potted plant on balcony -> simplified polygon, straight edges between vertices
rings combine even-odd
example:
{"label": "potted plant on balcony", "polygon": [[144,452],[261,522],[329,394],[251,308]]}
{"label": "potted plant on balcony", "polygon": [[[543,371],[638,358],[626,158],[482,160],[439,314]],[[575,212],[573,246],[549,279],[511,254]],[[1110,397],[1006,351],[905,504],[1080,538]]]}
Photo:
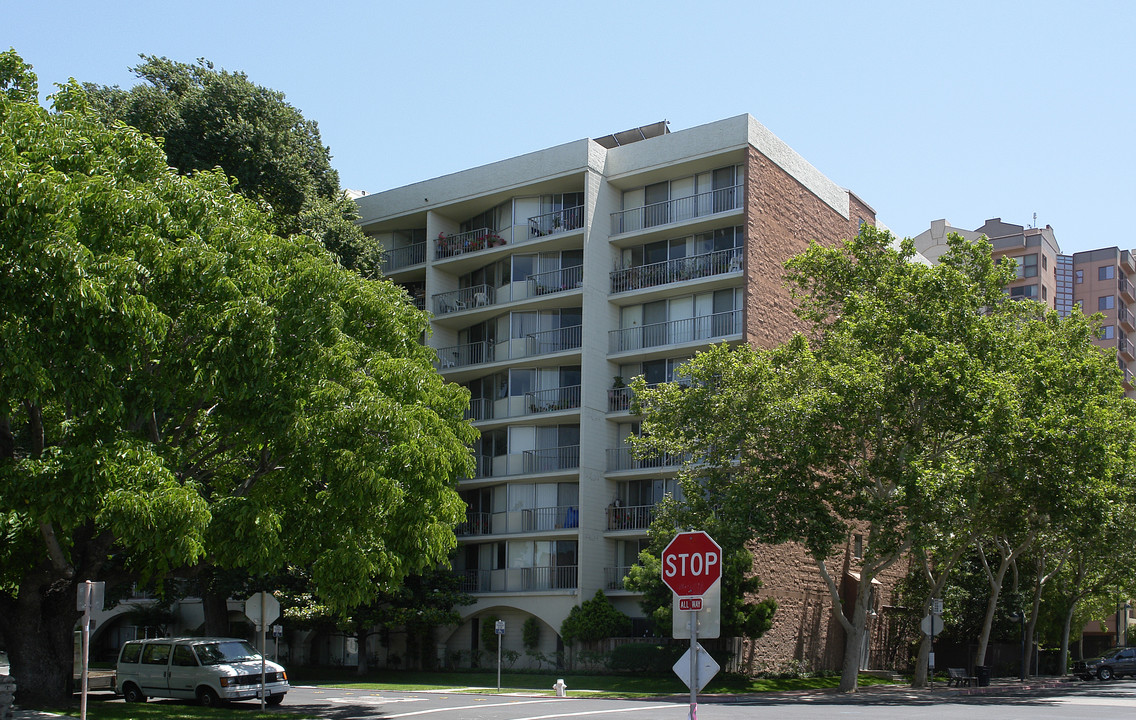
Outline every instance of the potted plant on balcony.
{"label": "potted plant on balcony", "polygon": [[485,237],[488,248],[489,247],[493,247],[502,246],[506,244],[504,238],[503,238],[496,234],[491,234]]}
{"label": "potted plant on balcony", "polygon": [[623,411],[628,409],[629,405],[629,394],[626,390],[626,385],[622,376],[618,375],[613,377],[613,383],[611,393],[611,411]]}

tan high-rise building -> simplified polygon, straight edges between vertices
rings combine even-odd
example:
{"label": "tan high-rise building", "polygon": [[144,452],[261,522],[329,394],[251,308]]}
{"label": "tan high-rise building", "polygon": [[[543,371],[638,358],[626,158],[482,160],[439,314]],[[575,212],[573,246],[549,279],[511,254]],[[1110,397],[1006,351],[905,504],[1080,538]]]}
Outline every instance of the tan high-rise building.
{"label": "tan high-rise building", "polygon": [[[861,223],[875,223],[873,208],[827,178],[748,114],[672,133],[665,122],[595,139],[585,139],[356,199],[363,229],[386,247],[383,272],[432,315],[430,344],[443,377],[470,389],[469,417],[482,434],[474,450],[478,470],[458,487],[469,509],[460,527],[455,569],[477,602],[462,609],[463,624],[439,637],[439,656],[465,664],[481,647],[482,626],[492,618],[506,620],[505,648],[521,651],[520,629],[530,616],[541,621],[541,651],[556,651],[560,624],[572,609],[601,589],[636,622],[635,635],[647,631],[636,595],[624,589],[622,580],[644,546],[657,502],[675,490],[680,458],[635,459],[626,439],[639,431],[626,384],[640,374],[651,384],[669,381],[678,365],[712,343],[774,345],[800,327],[782,279],[783,263],[815,238],[830,243],[855,235]],[[801,548],[781,548],[755,557],[755,570],[780,605],[773,629],[750,654],[759,661],[801,660],[815,667],[838,667],[843,645],[839,626],[829,620],[829,595]],[[847,553],[836,560],[848,570],[845,588],[855,587],[858,547],[850,535]]]}
{"label": "tan high-rise building", "polygon": [[993,254],[996,259],[1011,258],[1016,261],[1017,278],[1006,290],[1012,297],[1042,301],[1065,317],[1076,307],[1086,315],[1103,314],[1101,333],[1095,343],[1107,352],[1115,351],[1123,374],[1123,385],[1129,397],[1136,397],[1136,388],[1129,365],[1135,359],[1133,341],[1136,331],[1136,318],[1134,314],[1136,267],[1131,251],[1108,247],[1068,255],[1062,254],[1052,227],[1036,228],[1006,223],[994,217],[972,232],[952,227],[944,220],[933,221],[930,228],[914,238],[917,250],[933,262],[946,250],[946,236],[955,231],[968,240],[986,236],[993,246]]}

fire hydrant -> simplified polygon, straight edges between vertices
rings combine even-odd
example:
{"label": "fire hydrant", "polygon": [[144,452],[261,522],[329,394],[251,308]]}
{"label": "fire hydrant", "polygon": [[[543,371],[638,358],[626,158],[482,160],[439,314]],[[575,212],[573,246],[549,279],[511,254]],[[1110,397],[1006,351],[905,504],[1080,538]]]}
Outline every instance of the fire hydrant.
{"label": "fire hydrant", "polygon": [[566,697],[567,688],[565,684],[563,679],[557,679],[557,680],[553,687],[555,691],[557,697]]}

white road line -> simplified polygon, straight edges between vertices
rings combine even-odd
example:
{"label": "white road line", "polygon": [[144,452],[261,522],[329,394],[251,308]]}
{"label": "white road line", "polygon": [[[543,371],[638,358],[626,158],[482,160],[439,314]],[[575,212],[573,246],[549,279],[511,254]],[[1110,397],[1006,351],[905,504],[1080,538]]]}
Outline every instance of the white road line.
{"label": "white road line", "polygon": [[546,699],[485,704],[485,703],[464,706],[436,708],[387,716],[389,720],[400,718],[437,713],[473,709],[541,703],[557,702],[555,698]]}
{"label": "white road line", "polygon": [[689,712],[689,706],[673,703],[670,704],[627,708],[575,712],[569,713],[562,713],[521,718],[517,718],[512,720],[550,720],[556,718],[561,718],[585,716],[590,715],[605,715],[617,713],[634,712],[642,712],[662,709],[667,708],[673,708],[681,710],[685,714]]}

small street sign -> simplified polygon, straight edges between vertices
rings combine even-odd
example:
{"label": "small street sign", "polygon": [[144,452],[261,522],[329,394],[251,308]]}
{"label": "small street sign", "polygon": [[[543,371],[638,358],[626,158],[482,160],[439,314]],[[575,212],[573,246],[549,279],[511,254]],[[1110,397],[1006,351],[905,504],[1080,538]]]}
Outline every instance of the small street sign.
{"label": "small street sign", "polygon": [[[721,615],[721,582],[717,581],[700,598],[682,598],[672,595],[672,637],[679,639],[690,639],[690,617],[693,613],[697,619],[697,639],[710,639],[720,637],[721,631],[720,619]],[[685,603],[695,603],[701,600],[701,608],[694,610],[683,607]]]}
{"label": "small street sign", "polygon": [[691,648],[672,666],[674,671],[683,682],[694,692],[700,692],[717,673],[720,669],[719,665],[701,645],[696,643],[697,655],[697,672],[698,688],[691,687]]}
{"label": "small street sign", "polygon": [[941,615],[943,612],[943,599],[936,598],[931,600],[931,613]]}
{"label": "small street sign", "polygon": [[105,583],[101,581],[95,582],[88,581],[77,584],[77,605],[76,609],[80,611],[102,611],[104,604]]}
{"label": "small street sign", "polygon": [[936,636],[943,630],[943,622],[941,616],[934,614],[928,614],[922,618],[920,627],[923,633],[932,637]]}
{"label": "small street sign", "polygon": [[680,533],[667,545],[662,554],[662,579],[675,595],[682,597],[695,597],[703,595],[721,576],[722,568],[720,546],[709,535],[702,531]]}
{"label": "small street sign", "polygon": [[679,611],[698,611],[703,609],[702,597],[696,598],[679,598]]}
{"label": "small street sign", "polygon": [[500,635],[505,634],[505,620],[497,620],[495,623],[495,634]]}

